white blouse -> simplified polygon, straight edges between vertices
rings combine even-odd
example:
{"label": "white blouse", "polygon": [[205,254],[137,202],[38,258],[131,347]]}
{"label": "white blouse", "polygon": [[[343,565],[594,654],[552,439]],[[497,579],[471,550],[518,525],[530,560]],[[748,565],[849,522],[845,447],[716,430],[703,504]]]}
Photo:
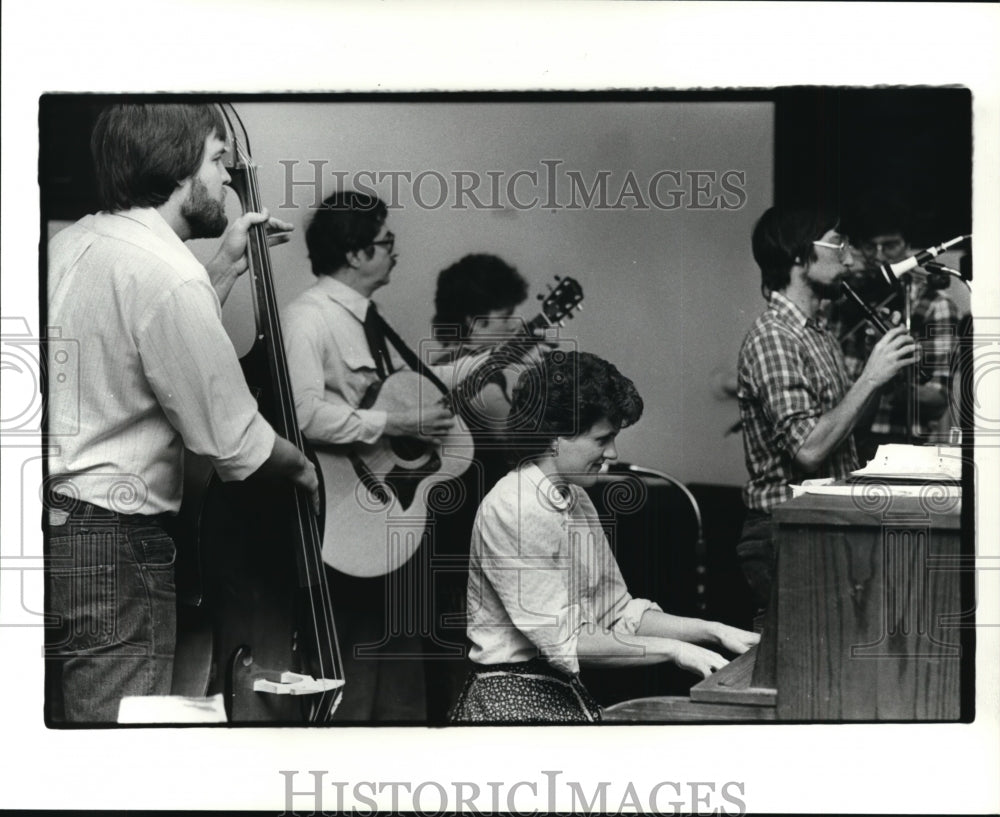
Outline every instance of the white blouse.
{"label": "white blouse", "polygon": [[554,666],[570,674],[578,673],[577,641],[584,626],[634,635],[644,611],[661,608],[649,600],[631,598],[613,555],[593,503],[581,487],[570,485],[566,496],[533,463],[507,473],[480,504],[472,534],[468,591],[468,634],[472,644],[469,659],[484,665],[525,661],[541,655]]}

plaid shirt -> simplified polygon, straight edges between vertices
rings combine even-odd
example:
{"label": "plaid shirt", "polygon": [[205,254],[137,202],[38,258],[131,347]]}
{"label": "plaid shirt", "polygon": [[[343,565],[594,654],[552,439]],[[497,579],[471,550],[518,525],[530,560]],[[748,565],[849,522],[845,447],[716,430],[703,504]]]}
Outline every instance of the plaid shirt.
{"label": "plaid shirt", "polygon": [[[920,371],[926,384],[939,389],[946,397],[950,391],[952,357],[956,346],[956,330],[960,317],[956,305],[940,291],[916,285],[911,291],[912,298],[910,332],[920,346]],[[930,439],[938,429],[947,425],[947,419],[922,417],[918,402],[909,398],[913,384],[908,375],[913,373],[913,369],[898,375],[884,391],[870,427],[870,434],[902,438],[908,436],[907,423],[908,403],[914,406],[911,435],[916,439]],[[865,322],[846,321],[842,315],[835,315],[830,327],[839,338],[849,374],[853,382],[859,375],[880,335]],[[884,314],[902,310],[902,298],[894,294],[877,306],[876,310]]]}
{"label": "plaid shirt", "polygon": [[850,385],[842,354],[835,339],[820,322],[807,316],[782,293],[772,293],[768,308],[754,323],[740,350],[738,369],[738,391],[747,468],[751,478],[742,492],[747,508],[766,511],[791,498],[790,484],[799,482],[804,478],[845,477],[859,466],[852,437],[833,450],[818,472],[807,473],[795,461],[796,454],[820,417],[842,401]]}

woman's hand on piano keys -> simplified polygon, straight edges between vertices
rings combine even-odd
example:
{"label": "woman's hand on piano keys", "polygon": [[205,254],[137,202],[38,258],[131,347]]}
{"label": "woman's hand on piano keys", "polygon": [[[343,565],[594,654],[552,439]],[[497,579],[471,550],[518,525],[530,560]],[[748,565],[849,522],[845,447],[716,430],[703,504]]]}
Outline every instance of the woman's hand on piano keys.
{"label": "woman's hand on piano keys", "polygon": [[728,664],[728,661],[716,652],[688,642],[680,641],[673,641],[669,655],[672,662],[681,668],[706,678],[710,677],[712,673]]}
{"label": "woman's hand on piano keys", "polygon": [[727,652],[740,655],[759,642],[760,638],[759,634],[744,630],[717,622],[711,622],[712,635],[716,644]]}

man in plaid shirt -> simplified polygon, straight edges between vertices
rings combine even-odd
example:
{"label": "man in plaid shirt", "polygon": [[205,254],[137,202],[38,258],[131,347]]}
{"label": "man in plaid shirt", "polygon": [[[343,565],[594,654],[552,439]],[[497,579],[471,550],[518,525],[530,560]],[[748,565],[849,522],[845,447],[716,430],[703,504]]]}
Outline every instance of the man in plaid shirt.
{"label": "man in plaid shirt", "polygon": [[915,343],[902,327],[893,328],[878,342],[852,386],[840,348],[820,317],[822,306],[840,294],[840,283],[854,263],[853,249],[839,231],[836,218],[812,211],[772,208],[759,219],[752,236],[753,255],[762,273],[762,290],[769,307],[753,324],[739,352],[738,392],[749,480],[742,494],[748,511],[737,553],[759,609],[754,628],[759,630],[770,597],[775,560],[771,523],[772,508],[792,497],[790,485],[806,478],[830,477],[843,478],[859,466],[852,436],[855,425],[877,393],[899,371],[915,361]]}
{"label": "man in plaid shirt", "polygon": [[[910,303],[910,332],[917,339],[920,349],[920,366],[906,370],[885,388],[869,423],[862,421],[854,434],[861,462],[871,459],[880,444],[898,443],[946,442],[948,438],[951,359],[955,348],[959,313],[955,303],[941,291],[948,280],[939,281],[918,269],[908,276],[906,295]],[[862,296],[878,279],[871,274],[882,263],[896,263],[913,254],[909,240],[910,228],[907,208],[891,198],[872,197],[865,202],[852,221],[850,233],[862,253],[865,265],[854,287]],[[861,372],[874,343],[876,333],[847,306],[837,304],[831,318],[831,330],[838,336],[851,379]],[[868,298],[882,315],[901,317],[905,312],[902,289],[891,293],[879,292],[877,288]]]}

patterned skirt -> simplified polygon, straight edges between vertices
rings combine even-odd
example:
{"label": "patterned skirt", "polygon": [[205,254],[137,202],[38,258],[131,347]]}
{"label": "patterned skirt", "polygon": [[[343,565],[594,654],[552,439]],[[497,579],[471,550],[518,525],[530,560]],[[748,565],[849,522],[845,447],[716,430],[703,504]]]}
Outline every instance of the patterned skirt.
{"label": "patterned skirt", "polygon": [[570,676],[556,669],[539,657],[525,662],[485,665],[471,672],[451,714],[451,722],[455,724],[498,724],[593,723],[602,721],[602,709],[576,676]]}

